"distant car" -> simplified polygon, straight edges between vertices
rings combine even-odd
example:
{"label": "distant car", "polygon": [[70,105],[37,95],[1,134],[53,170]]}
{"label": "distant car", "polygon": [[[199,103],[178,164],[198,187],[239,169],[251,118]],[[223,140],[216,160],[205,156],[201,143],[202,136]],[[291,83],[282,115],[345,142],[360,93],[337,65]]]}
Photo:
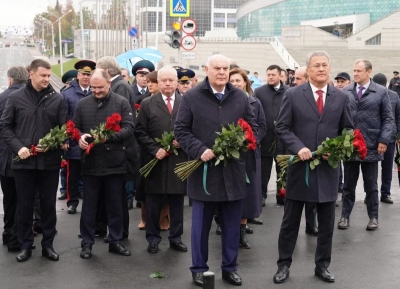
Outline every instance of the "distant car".
{"label": "distant car", "polygon": [[10,43],[6,43],[5,46],[6,47],[10,47]]}
{"label": "distant car", "polygon": [[71,54],[68,54],[64,57],[67,58],[75,58],[74,53],[69,53]]}
{"label": "distant car", "polygon": [[20,42],[20,46],[24,46],[25,45],[24,42]]}

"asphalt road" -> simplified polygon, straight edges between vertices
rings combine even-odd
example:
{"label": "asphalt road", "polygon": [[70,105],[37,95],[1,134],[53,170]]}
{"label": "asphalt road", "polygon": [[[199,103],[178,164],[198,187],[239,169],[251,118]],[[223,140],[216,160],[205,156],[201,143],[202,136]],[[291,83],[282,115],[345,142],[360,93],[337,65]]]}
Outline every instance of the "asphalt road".
{"label": "asphalt road", "polygon": [[[15,66],[26,66],[31,63],[34,59],[41,58],[49,61],[51,65],[55,64],[55,60],[49,59],[45,56],[42,56],[37,47],[28,47],[25,45],[21,46],[20,43],[24,40],[16,38],[14,39],[1,39],[1,42],[3,42],[3,48],[0,48],[0,92],[4,90],[7,86],[7,72],[10,67]],[[61,81],[53,74],[51,78],[51,84],[57,92],[63,85]],[[11,43],[11,47],[5,47],[5,43]],[[14,47],[13,45],[14,40],[18,44]]]}
{"label": "asphalt road", "polygon": [[[372,232],[365,230],[369,218],[363,201],[364,195],[361,182],[358,184],[357,201],[351,216],[351,228],[345,232],[335,229],[333,241],[333,257],[330,269],[335,275],[336,282],[329,285],[314,277],[314,255],[316,244],[316,238],[304,234],[306,222],[302,221],[289,280],[280,286],[273,283],[272,278],[276,271],[277,249],[278,235],[284,208],[275,204],[272,187],[261,217],[264,221],[264,225],[252,225],[255,234],[248,236],[252,249],[240,249],[238,262],[239,266],[238,271],[244,280],[242,288],[261,289],[275,287],[284,289],[318,288],[399,288],[398,281],[400,277],[400,247],[398,243],[400,236],[400,202],[397,173],[395,171],[392,194],[395,200],[393,205],[380,203],[379,230]],[[7,252],[6,246],[0,250],[0,288],[42,288],[56,289],[82,288],[86,289],[105,288],[143,288],[158,289],[181,288],[199,288],[192,284],[189,268],[191,264],[190,245],[191,209],[185,201],[183,242],[189,246],[189,253],[176,252],[169,249],[168,232],[162,232],[163,240],[160,245],[160,251],[156,254],[148,254],[144,231],[138,231],[137,226],[140,216],[140,209],[136,208],[130,211],[131,228],[129,238],[122,243],[133,253],[131,257],[121,257],[109,253],[107,244],[98,239],[93,247],[93,258],[85,261],[79,257],[80,247],[79,231],[80,205],[76,215],[68,215],[66,202],[57,200],[58,232],[54,244],[55,249],[60,255],[60,262],[53,262],[41,257],[40,245],[41,235],[34,239],[38,249],[34,250],[32,258],[24,263],[19,263],[15,260],[16,254]],[[222,281],[220,267],[221,257],[220,237],[214,233],[216,228],[214,223],[209,240],[209,262],[210,270],[216,273],[216,288],[233,288]],[[161,272],[166,276],[162,279],[153,279],[148,276],[157,271]],[[341,206],[336,211],[336,223],[340,216]]]}

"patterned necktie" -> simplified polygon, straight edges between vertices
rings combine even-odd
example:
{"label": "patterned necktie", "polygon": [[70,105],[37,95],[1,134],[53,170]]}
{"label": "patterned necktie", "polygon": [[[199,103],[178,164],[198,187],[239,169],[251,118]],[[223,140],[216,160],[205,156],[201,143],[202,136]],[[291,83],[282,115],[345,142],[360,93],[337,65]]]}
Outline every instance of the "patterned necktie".
{"label": "patterned necktie", "polygon": [[143,89],[140,91],[142,95],[145,94],[145,90]]}
{"label": "patterned necktie", "polygon": [[321,90],[317,90],[316,92],[318,95],[319,96],[316,102],[318,109],[319,113],[322,114],[323,108],[323,91]]}
{"label": "patterned necktie", "polygon": [[167,107],[168,109],[170,114],[172,114],[172,109],[173,111],[171,103],[170,100],[171,102],[171,97],[167,97]]}
{"label": "patterned necktie", "polygon": [[366,88],[362,86],[360,86],[359,89],[358,94],[357,94],[359,99],[361,99],[361,98],[363,94],[363,90]]}
{"label": "patterned necktie", "polygon": [[223,94],[221,93],[215,93],[215,95],[220,101],[223,97]]}

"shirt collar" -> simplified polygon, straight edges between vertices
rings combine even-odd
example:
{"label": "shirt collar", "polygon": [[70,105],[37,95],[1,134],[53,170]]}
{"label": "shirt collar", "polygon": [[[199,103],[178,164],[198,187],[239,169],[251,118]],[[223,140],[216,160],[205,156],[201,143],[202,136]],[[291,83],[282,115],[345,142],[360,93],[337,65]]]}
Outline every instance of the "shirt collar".
{"label": "shirt collar", "polygon": [[278,85],[273,88],[277,91],[278,91],[280,87],[280,82]]}
{"label": "shirt collar", "polygon": [[147,87],[140,87],[138,84],[137,86],[138,90],[140,93],[143,88],[145,91],[147,91]]}
{"label": "shirt collar", "polygon": [[[364,85],[362,86],[366,89],[363,90],[363,94],[369,87],[371,82],[369,79],[368,83],[367,83]],[[357,82],[356,89],[357,93],[358,91],[360,86]]]}
{"label": "shirt collar", "polygon": [[[170,97],[170,101],[174,101],[175,99],[175,93]],[[161,94],[164,101],[168,101],[167,100],[168,97],[162,94]]]}
{"label": "shirt collar", "polygon": [[111,82],[119,76],[120,75],[116,75],[110,79],[110,83]]}
{"label": "shirt collar", "polygon": [[317,92],[315,91],[322,90],[324,93],[325,96],[327,93],[327,84],[321,89],[318,88],[311,84],[311,82],[309,82],[309,83],[314,94]]}
{"label": "shirt collar", "polygon": [[90,86],[86,88],[83,88],[81,85],[80,88],[81,88],[83,93],[84,90],[89,91],[90,90]]}
{"label": "shirt collar", "polygon": [[[211,88],[214,94],[219,93],[219,92],[210,85]],[[224,95],[225,93],[225,86],[222,91],[220,93]]]}

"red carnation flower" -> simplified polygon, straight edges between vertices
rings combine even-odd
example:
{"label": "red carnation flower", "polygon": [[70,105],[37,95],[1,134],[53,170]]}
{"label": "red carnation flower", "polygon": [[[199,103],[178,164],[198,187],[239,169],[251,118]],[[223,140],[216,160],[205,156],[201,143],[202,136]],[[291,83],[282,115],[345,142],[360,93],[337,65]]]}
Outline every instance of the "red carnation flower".
{"label": "red carnation flower", "polygon": [[109,130],[113,130],[113,126],[116,124],[112,124],[107,121],[106,125],[105,126],[106,129]]}
{"label": "red carnation flower", "polygon": [[286,196],[286,190],[283,188],[281,188],[278,192],[278,197],[281,198],[285,198]]}
{"label": "red carnation flower", "polygon": [[72,134],[72,139],[78,142],[79,141],[81,137],[80,132],[79,130],[75,128]]}
{"label": "red carnation flower", "polygon": [[111,125],[115,124],[116,121],[115,120],[113,117],[107,117],[106,124],[107,126],[107,124]]}
{"label": "red carnation flower", "polygon": [[31,150],[30,148],[31,152],[31,155],[36,156],[37,154],[36,147],[33,145],[31,145]]}
{"label": "red carnation flower", "polygon": [[112,127],[112,130],[116,132],[120,132],[121,129],[119,125],[118,124],[114,124]]}
{"label": "red carnation flower", "polygon": [[354,130],[354,138],[353,145],[356,150],[357,150],[359,158],[362,160],[363,160],[366,158],[368,150],[367,151],[367,147],[365,141],[361,132],[359,129],[355,129],[357,130]]}
{"label": "red carnation flower", "polygon": [[140,108],[140,104],[135,104],[135,110],[137,110],[137,112]]}
{"label": "red carnation flower", "polygon": [[111,117],[113,118],[115,122],[120,122],[122,119],[121,115],[116,113],[113,113]]}
{"label": "red carnation flower", "polygon": [[94,147],[94,143],[90,143],[87,148],[85,153],[88,155],[89,154],[91,149]]}

